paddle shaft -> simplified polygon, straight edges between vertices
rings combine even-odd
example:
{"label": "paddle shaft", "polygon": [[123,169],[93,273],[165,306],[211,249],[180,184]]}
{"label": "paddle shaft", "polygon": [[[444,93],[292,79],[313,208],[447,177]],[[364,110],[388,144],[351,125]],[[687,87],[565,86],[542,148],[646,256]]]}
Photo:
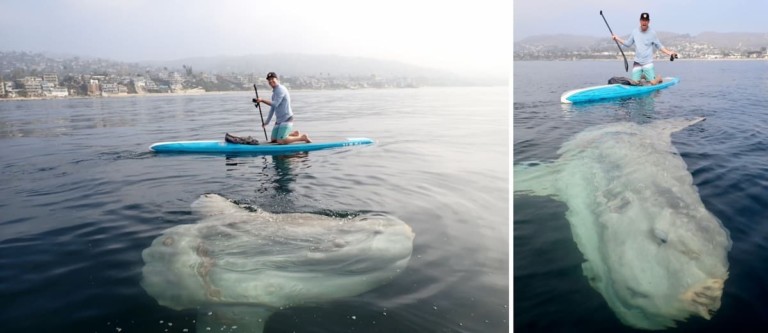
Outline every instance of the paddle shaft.
{"label": "paddle shaft", "polygon": [[[625,67],[625,71],[629,72],[628,71],[628,62],[626,57],[624,53],[617,40],[614,40],[622,55],[624,59]],[[609,30],[612,36],[614,35],[608,23],[601,10],[600,13],[600,14]]]}
{"label": "paddle shaft", "polygon": [[[268,143],[269,140],[267,136],[266,130],[265,126],[262,112],[260,107],[260,103],[256,103],[258,109],[260,114],[261,122],[263,131],[264,131],[265,139]],[[258,92],[256,84],[253,85],[255,92],[257,100],[258,98]]]}

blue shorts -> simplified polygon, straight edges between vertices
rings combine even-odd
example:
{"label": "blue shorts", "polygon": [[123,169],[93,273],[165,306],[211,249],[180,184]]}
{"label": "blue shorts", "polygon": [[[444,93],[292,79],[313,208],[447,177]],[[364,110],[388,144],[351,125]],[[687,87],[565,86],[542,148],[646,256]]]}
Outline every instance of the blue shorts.
{"label": "blue shorts", "polygon": [[644,65],[640,65],[639,63],[634,63],[632,70],[632,77],[631,79],[635,81],[639,81],[644,74],[646,81],[651,81],[655,80],[655,72],[653,63],[648,64]]}
{"label": "blue shorts", "polygon": [[278,140],[287,138],[292,129],[294,123],[290,122],[283,122],[285,123],[276,124],[273,128],[271,134],[271,140]]}

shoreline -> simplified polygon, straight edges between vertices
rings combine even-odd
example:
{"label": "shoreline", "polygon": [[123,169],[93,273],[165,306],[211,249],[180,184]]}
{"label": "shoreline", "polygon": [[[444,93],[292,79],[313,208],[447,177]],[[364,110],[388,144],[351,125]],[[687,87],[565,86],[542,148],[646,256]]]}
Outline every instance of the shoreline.
{"label": "shoreline", "polygon": [[22,97],[4,98],[0,98],[0,101],[16,101],[49,100],[81,99],[90,99],[113,98],[149,97],[172,96],[194,96],[208,94],[221,94],[234,92],[238,91],[217,91],[209,92],[203,91],[201,92],[188,92],[166,93],[155,93],[133,94],[114,94],[99,96],[67,96],[63,97],[55,96],[33,97]]}
{"label": "shoreline", "polygon": [[[59,97],[55,96],[35,97],[26,97],[0,98],[0,102],[7,101],[30,101],[53,100],[88,99],[100,99],[123,98],[148,97],[168,97],[212,95],[237,94],[248,92],[252,90],[231,90],[233,91],[189,92],[163,93],[126,94],[115,94],[103,96],[73,96]],[[401,89],[442,88],[448,87],[461,88],[469,88],[482,87],[486,88],[497,87],[504,87],[504,85],[485,85],[481,86],[431,86],[400,88],[371,88],[349,89],[291,89],[291,91],[322,91],[343,90],[347,91],[360,90],[378,90]]]}

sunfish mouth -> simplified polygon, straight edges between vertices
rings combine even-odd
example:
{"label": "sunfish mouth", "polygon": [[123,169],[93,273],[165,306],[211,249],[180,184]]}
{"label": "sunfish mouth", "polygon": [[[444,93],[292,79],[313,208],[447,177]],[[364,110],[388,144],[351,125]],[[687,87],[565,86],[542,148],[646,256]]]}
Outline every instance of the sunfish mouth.
{"label": "sunfish mouth", "polygon": [[708,279],[690,288],[680,295],[680,299],[684,302],[691,312],[709,320],[719,308],[721,304],[721,298],[724,286],[724,279]]}

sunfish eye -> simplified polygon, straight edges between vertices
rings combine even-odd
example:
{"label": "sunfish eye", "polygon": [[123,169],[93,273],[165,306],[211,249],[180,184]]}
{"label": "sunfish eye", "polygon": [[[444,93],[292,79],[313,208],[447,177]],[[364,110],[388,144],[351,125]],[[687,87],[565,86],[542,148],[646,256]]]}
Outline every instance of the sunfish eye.
{"label": "sunfish eye", "polygon": [[660,229],[656,228],[654,228],[653,231],[654,236],[662,242],[660,243],[666,244],[668,240],[668,234],[664,231]]}

